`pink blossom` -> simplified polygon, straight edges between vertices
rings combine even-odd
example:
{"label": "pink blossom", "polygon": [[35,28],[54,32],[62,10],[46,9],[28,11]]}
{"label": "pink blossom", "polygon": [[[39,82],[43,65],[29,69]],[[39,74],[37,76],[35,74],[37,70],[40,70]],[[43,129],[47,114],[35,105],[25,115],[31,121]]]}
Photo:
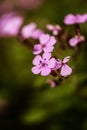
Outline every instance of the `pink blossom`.
{"label": "pink blossom", "polygon": [[42,51],[47,52],[45,53],[52,52],[54,48],[53,44],[54,45],[56,42],[56,40],[54,36],[50,36],[49,34],[43,34],[39,37],[40,43],[41,44],[34,45],[34,52],[32,52],[36,55],[42,52]]}
{"label": "pink blossom", "polygon": [[71,67],[69,67],[66,63],[70,60],[70,56],[68,56],[64,58],[63,61],[58,59],[57,61],[56,59],[56,62],[55,67],[51,70],[56,70],[60,69],[60,75],[64,77],[66,77],[72,73],[72,71]]}
{"label": "pink blossom", "polygon": [[53,79],[48,79],[47,82],[48,83],[50,84],[53,89],[56,85],[55,81],[51,80]]}
{"label": "pink blossom", "polygon": [[84,36],[81,35],[79,36],[76,35],[76,36],[70,39],[69,41],[69,45],[72,47],[76,46],[78,43],[83,42],[84,42],[85,39]]}
{"label": "pink blossom", "polygon": [[66,15],[64,19],[64,23],[68,25],[76,24],[83,23],[87,22],[87,14],[77,14],[75,15],[71,14],[67,14],[69,15]]}
{"label": "pink blossom", "polygon": [[12,36],[16,36],[18,33],[21,26],[23,22],[23,17],[20,16],[13,12],[9,13],[8,13],[1,16],[0,21],[0,35],[1,37]]}
{"label": "pink blossom", "polygon": [[32,36],[32,35],[36,28],[36,24],[35,23],[31,23],[29,24],[24,26],[21,31],[22,36],[26,39],[27,38],[33,37]]}
{"label": "pink blossom", "polygon": [[61,67],[60,75],[64,77],[65,77],[69,76],[72,72],[72,68],[67,65],[66,63],[70,60],[70,56],[68,56],[64,58],[62,62]]}
{"label": "pink blossom", "polygon": [[52,70],[53,67],[54,69],[55,63],[55,58],[51,58],[51,54],[49,53],[44,53],[42,57],[39,55],[36,56],[33,61],[33,65],[36,65],[32,68],[32,72],[35,74],[37,74],[41,73],[42,76],[46,76],[50,74]]}
{"label": "pink blossom", "polygon": [[38,29],[34,30],[34,31],[32,35],[32,38],[36,40],[38,40],[41,35],[45,33],[41,30],[39,29]]}
{"label": "pink blossom", "polygon": [[61,30],[62,30],[61,26],[57,25],[46,24],[48,25],[46,26],[48,30],[52,31],[53,35],[58,35]]}

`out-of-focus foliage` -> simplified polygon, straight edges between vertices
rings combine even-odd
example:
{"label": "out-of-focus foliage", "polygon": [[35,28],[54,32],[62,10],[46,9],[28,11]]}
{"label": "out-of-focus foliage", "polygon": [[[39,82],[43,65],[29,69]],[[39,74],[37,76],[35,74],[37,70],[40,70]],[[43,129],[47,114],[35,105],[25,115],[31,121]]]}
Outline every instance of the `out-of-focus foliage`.
{"label": "out-of-focus foliage", "polygon": [[[79,53],[74,59],[74,63],[70,62],[73,69],[73,72],[69,79],[64,80],[60,85],[54,88],[50,88],[49,84],[46,83],[47,77],[43,77],[35,75],[33,75],[31,71],[33,55],[32,51],[25,46],[20,43],[16,38],[1,38],[0,41],[0,130],[6,129],[18,129],[23,130],[21,129],[27,130],[25,129],[36,130],[38,129],[43,130],[87,130],[87,59],[87,41],[80,47]],[[43,3],[37,8],[33,10],[23,9],[16,7],[17,10],[24,15],[25,19],[25,23],[32,22],[32,21],[36,22],[39,28],[45,29],[45,24],[50,23],[59,24],[64,26],[68,30],[72,31],[72,26],[68,27],[64,25],[63,20],[64,16],[69,13],[87,13],[87,0],[60,0],[62,1],[54,0],[43,0]],[[81,31],[86,38],[87,36],[87,23],[81,25]],[[64,54],[60,52],[60,57],[66,56],[68,54],[72,54],[73,50],[70,49],[69,52],[64,52]],[[18,1],[15,0],[16,6]],[[3,2],[5,1],[1,1],[1,3]]]}

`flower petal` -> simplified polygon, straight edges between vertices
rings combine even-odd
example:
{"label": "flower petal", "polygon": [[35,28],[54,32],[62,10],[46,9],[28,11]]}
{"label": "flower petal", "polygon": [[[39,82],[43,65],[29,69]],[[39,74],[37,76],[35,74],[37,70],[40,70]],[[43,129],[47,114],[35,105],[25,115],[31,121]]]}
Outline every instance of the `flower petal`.
{"label": "flower petal", "polygon": [[51,57],[51,53],[44,53],[43,56],[43,60],[48,61]]}
{"label": "flower petal", "polygon": [[38,74],[41,72],[41,68],[40,70],[39,66],[34,66],[36,67],[33,67],[31,71],[33,72],[31,73]]}
{"label": "flower petal", "polygon": [[69,15],[66,15],[64,19],[64,23],[68,25],[75,24],[76,23],[76,19],[75,15],[71,14],[67,14]]}
{"label": "flower petal", "polygon": [[54,68],[56,64],[56,59],[55,58],[51,58],[47,63],[49,68]]}
{"label": "flower petal", "polygon": [[54,48],[54,46],[47,46],[43,48],[44,52],[47,53],[52,52]]}
{"label": "flower petal", "polygon": [[39,37],[43,34],[43,31],[39,29],[37,29],[33,32],[32,37],[33,38],[36,40],[40,38]]}
{"label": "flower petal", "polygon": [[82,15],[78,14],[76,16],[76,22],[79,23],[83,23],[87,21],[86,15]]}
{"label": "flower petal", "polygon": [[37,55],[33,60],[33,65],[39,65],[40,63],[41,60],[42,62],[42,59],[40,55]]}
{"label": "flower petal", "polygon": [[50,35],[48,34],[42,34],[39,39],[41,44],[46,44],[50,38]]}
{"label": "flower petal", "polygon": [[68,56],[63,59],[63,63],[67,63],[70,59],[70,56]]}
{"label": "flower petal", "polygon": [[52,70],[56,70],[60,68],[62,64],[62,61],[61,60],[57,61],[56,59],[56,63],[54,68],[52,68]]}
{"label": "flower petal", "polygon": [[46,28],[51,31],[54,29],[54,26],[50,24],[48,24],[47,23]]}
{"label": "flower petal", "polygon": [[54,36],[51,36],[48,42],[47,43],[47,47],[49,45],[50,46],[56,44],[56,40]]}
{"label": "flower petal", "polygon": [[64,64],[61,69],[60,75],[64,77],[66,77],[72,73],[72,68],[65,64]]}
{"label": "flower petal", "polygon": [[41,53],[42,51],[42,46],[39,44],[35,45],[34,44],[34,49],[33,54],[35,54],[36,55]]}
{"label": "flower petal", "polygon": [[41,75],[44,76],[46,76],[50,74],[51,73],[51,69],[47,67],[43,67],[41,71]]}
{"label": "flower petal", "polygon": [[21,33],[25,39],[26,38],[32,37],[33,31],[35,30],[36,26],[36,24],[35,23],[31,23],[27,25],[25,25],[22,29]]}

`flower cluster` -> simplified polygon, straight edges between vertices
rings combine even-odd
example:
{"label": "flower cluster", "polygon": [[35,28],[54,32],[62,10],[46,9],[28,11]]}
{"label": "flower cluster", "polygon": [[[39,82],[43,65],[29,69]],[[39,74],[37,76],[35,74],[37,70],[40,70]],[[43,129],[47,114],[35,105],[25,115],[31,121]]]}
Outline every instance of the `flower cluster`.
{"label": "flower cluster", "polygon": [[[24,21],[23,17],[17,14],[18,13],[11,12],[13,13],[8,13],[1,16],[0,21],[0,36],[3,37],[12,36],[16,36],[23,44],[28,45],[28,47],[32,45],[33,47],[33,53],[35,56],[33,60],[33,65],[34,65],[31,70],[33,74],[41,74],[41,76],[46,76],[51,75],[55,77],[54,74],[55,73],[58,78],[63,78],[61,79],[68,77],[72,72],[72,68],[67,65],[69,64],[67,64],[70,59],[71,56],[67,56],[62,60],[57,57],[59,52],[57,52],[56,56],[53,56],[53,53],[55,45],[58,41],[60,49],[60,50],[64,51],[64,48],[62,47],[66,47],[65,43],[66,45],[67,41],[70,47],[74,47],[85,41],[85,38],[81,33],[79,24],[87,22],[87,14],[75,14],[77,15],[70,14],[66,15],[64,19],[64,23],[67,25],[74,25],[75,27],[75,36],[71,37],[70,33],[66,33],[66,32],[62,26],[58,25],[47,24],[46,27],[47,31],[46,33],[37,27],[36,23],[33,22],[26,25],[22,26]],[[52,88],[53,87],[56,85],[55,81],[51,79],[47,80],[49,81],[47,82],[51,84]],[[34,43],[33,45],[30,39],[31,39],[35,42]],[[52,35],[50,35],[48,31],[50,31]]]}
{"label": "flower cluster", "polygon": [[74,46],[79,45],[77,44],[85,41],[85,39],[83,35],[82,34],[81,36],[79,24],[87,22],[87,14],[81,14],[83,15],[79,14],[73,15],[74,14],[69,14],[67,15],[66,15],[64,19],[64,23],[67,25],[75,25],[75,29],[76,35],[72,38],[69,40],[69,45],[72,47],[76,47]]}

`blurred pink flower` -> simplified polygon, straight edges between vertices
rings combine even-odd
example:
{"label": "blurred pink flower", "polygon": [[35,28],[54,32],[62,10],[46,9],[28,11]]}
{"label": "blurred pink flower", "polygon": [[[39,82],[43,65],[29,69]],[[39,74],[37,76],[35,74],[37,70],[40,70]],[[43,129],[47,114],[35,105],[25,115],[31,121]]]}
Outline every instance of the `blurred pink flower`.
{"label": "blurred pink flower", "polygon": [[37,74],[41,73],[42,76],[46,76],[50,74],[52,70],[53,67],[54,69],[55,63],[55,58],[51,58],[51,54],[49,53],[44,53],[42,57],[39,55],[36,56],[33,61],[33,65],[36,65],[32,68],[32,72],[35,74]]}
{"label": "blurred pink flower", "polygon": [[11,12],[6,14],[5,14],[0,17],[0,37],[16,36],[18,33],[21,26],[23,22],[23,17],[20,16],[13,12]]}
{"label": "blurred pink flower", "polygon": [[52,31],[53,35],[58,35],[61,30],[62,30],[61,26],[57,25],[55,25],[47,24],[46,26],[48,30]]}
{"label": "blurred pink flower", "polygon": [[48,78],[47,82],[47,84],[48,82],[53,89],[56,85],[55,81],[51,80],[53,79],[49,79]]}
{"label": "blurred pink flower", "polygon": [[68,25],[76,24],[83,23],[87,22],[87,14],[77,14],[75,15],[71,14],[67,14],[69,15],[66,15],[64,19],[64,23]]}
{"label": "blurred pink flower", "polygon": [[76,36],[70,39],[69,41],[69,45],[72,47],[76,46],[78,43],[84,42],[85,39],[84,36],[81,35],[79,36],[76,35]]}
{"label": "blurred pink flower", "polygon": [[54,36],[50,36],[49,34],[43,34],[39,37],[40,43],[41,44],[38,44],[34,45],[34,52],[32,52],[36,55],[42,52],[43,51],[47,53],[50,52],[52,52],[54,48],[54,46],[53,46],[56,42],[56,40]]}
{"label": "blurred pink flower", "polygon": [[16,7],[17,6],[25,9],[32,10],[36,9],[41,5],[42,5],[44,0],[18,0]]}
{"label": "blurred pink flower", "polygon": [[22,36],[26,39],[27,38],[33,37],[32,36],[32,35],[36,28],[36,24],[35,23],[31,23],[29,24],[24,26],[21,31]]}
{"label": "blurred pink flower", "polygon": [[41,30],[39,29],[38,29],[34,30],[34,32],[32,34],[32,38],[36,40],[38,40],[41,35],[45,33]]}

